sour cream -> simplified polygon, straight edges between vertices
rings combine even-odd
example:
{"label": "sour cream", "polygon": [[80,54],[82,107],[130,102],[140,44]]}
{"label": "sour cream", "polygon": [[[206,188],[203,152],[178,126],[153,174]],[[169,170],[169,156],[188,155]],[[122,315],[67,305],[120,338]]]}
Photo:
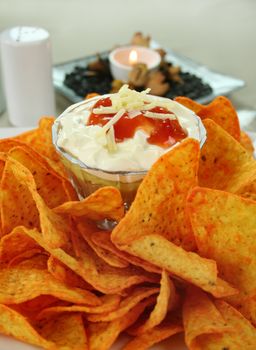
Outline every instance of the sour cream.
{"label": "sour cream", "polygon": [[[105,95],[94,99],[82,102],[72,106],[61,115],[58,119],[59,127],[57,141],[58,147],[82,162],[88,167],[105,171],[128,171],[147,171],[152,165],[161,155],[170,150],[170,148],[164,148],[147,142],[148,134],[142,130],[136,130],[134,137],[116,143],[116,148],[115,152],[110,152],[107,146],[108,141],[105,133],[99,131],[103,128],[98,125],[86,125],[96,101],[111,95]],[[168,105],[168,110],[176,116],[180,124],[187,134],[187,137],[195,139],[202,143],[205,139],[205,131],[199,118],[190,110],[176,102],[168,99],[147,95],[147,98],[157,105],[164,103]],[[176,143],[173,147],[179,143]]]}

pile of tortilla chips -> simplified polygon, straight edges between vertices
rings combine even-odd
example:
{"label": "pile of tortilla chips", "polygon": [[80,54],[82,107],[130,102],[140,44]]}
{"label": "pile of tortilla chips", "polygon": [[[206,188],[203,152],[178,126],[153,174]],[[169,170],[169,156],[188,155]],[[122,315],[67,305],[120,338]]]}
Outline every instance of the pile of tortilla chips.
{"label": "pile of tortilla chips", "polygon": [[[197,141],[188,139],[164,155],[153,165],[140,186],[129,211],[125,214],[121,195],[117,189],[109,187],[102,188],[80,202],[51,143],[51,127],[54,119],[43,117],[38,128],[14,138],[0,140],[0,333],[14,337],[22,341],[48,349],[83,350],[109,350],[122,332],[130,335],[122,350],[144,350],[178,333],[183,333],[187,348],[193,350],[256,350],[256,200],[256,162],[252,154],[253,147],[248,136],[240,131],[237,115],[230,102],[225,97],[218,97],[206,107],[185,98],[177,98],[179,102],[194,110],[202,119],[208,134],[207,140],[201,151]],[[96,223],[105,219],[119,222],[111,232],[102,230]]]}

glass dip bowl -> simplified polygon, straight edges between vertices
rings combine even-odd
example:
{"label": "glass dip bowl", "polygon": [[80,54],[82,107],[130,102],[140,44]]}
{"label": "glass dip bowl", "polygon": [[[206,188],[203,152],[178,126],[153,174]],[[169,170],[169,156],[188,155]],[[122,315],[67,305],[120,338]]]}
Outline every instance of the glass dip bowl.
{"label": "glass dip bowl", "polygon": [[[105,186],[112,186],[118,188],[120,191],[125,204],[129,206],[135,197],[137,190],[143,178],[146,174],[148,170],[128,171],[115,171],[103,170],[99,168],[90,167],[82,161],[68,152],[58,145],[58,136],[62,127],[62,119],[68,116],[67,114],[83,112],[85,110],[87,111],[94,106],[99,99],[105,98],[112,95],[104,95],[102,96],[97,96],[72,105],[63,112],[55,121],[52,130],[52,135],[53,143],[60,156],[63,163],[80,198],[84,198],[94,192],[98,189]],[[205,141],[206,137],[205,129],[199,117],[194,115],[196,122],[195,124],[198,132],[198,137],[201,147]],[[184,107],[179,104],[179,108],[181,108],[188,113],[193,113],[193,112]],[[174,145],[163,152],[164,153],[179,143],[179,142]],[[150,98],[155,99],[155,96],[150,96]],[[168,100],[168,99],[156,97],[160,99]]]}

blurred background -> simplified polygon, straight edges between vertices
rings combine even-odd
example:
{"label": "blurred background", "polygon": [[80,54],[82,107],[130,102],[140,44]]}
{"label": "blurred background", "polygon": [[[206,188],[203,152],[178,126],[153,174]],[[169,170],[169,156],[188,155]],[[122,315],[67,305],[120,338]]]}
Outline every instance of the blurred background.
{"label": "blurred background", "polygon": [[[256,19],[256,0],[250,0],[109,0],[105,1],[93,0],[0,0],[0,32],[6,28],[19,25],[39,26],[48,30],[51,36],[53,52],[53,63],[60,63],[112,48],[116,45],[129,42],[134,32],[140,31],[150,36],[164,47],[169,48],[207,66],[213,70],[245,80],[246,86],[240,90],[232,93],[231,97],[234,104],[240,108],[256,109]],[[59,98],[57,102],[57,113],[67,103]],[[0,119],[0,125],[5,125],[5,121]]]}

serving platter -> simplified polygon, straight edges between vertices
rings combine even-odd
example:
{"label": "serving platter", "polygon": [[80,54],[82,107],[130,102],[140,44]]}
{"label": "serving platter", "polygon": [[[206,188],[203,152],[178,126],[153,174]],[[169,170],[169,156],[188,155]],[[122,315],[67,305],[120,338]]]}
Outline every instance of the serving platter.
{"label": "serving platter", "polygon": [[[245,84],[243,80],[237,78],[213,71],[204,65],[196,62],[181,54],[176,53],[171,49],[163,47],[155,41],[151,41],[150,47],[154,49],[162,47],[166,52],[166,61],[172,63],[181,67],[182,71],[193,74],[200,78],[206,83],[210,85],[213,92],[196,100],[200,103],[207,103],[219,95],[227,95],[233,91],[243,87]],[[81,101],[82,97],[77,95],[73,90],[64,85],[65,75],[73,71],[74,67],[79,66],[85,67],[91,62],[97,60],[97,54],[87,56],[74,60],[55,65],[53,68],[53,80],[55,89],[62,95],[74,103]],[[105,59],[108,55],[110,51],[100,52],[100,56]]]}

